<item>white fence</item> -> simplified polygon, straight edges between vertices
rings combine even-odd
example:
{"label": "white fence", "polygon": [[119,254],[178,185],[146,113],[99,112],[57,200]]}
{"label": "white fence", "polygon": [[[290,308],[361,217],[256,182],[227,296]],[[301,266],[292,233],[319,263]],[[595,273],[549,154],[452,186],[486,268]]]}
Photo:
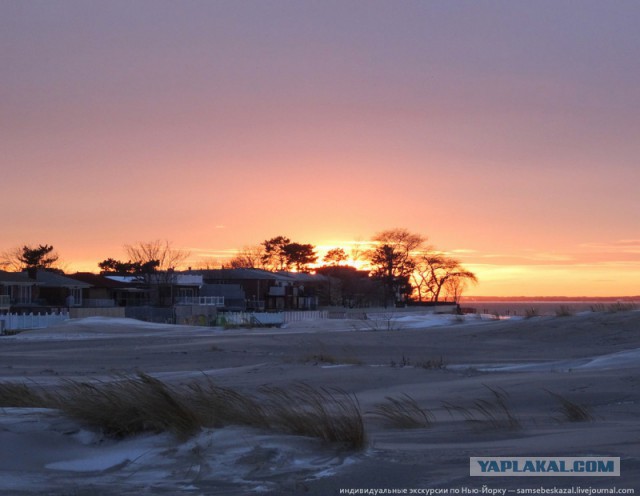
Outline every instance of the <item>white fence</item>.
{"label": "white fence", "polygon": [[218,324],[225,325],[250,326],[259,326],[264,325],[268,326],[300,321],[309,320],[326,319],[328,315],[328,311],[288,311],[284,312],[226,312],[218,315]]}
{"label": "white fence", "polygon": [[70,318],[68,312],[64,311],[64,312],[49,314],[12,314],[0,315],[0,329],[3,333],[7,331],[28,329],[45,328],[60,323]]}
{"label": "white fence", "polygon": [[285,324],[286,323],[311,320],[326,319],[328,318],[328,312],[323,310],[324,311],[289,311],[283,312],[284,320]]}

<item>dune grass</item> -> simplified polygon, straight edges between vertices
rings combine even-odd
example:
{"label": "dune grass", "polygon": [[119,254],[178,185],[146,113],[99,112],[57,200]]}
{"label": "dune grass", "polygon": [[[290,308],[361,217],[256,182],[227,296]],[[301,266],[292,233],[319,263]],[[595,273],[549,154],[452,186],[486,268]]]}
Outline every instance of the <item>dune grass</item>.
{"label": "dune grass", "polygon": [[50,407],[59,409],[67,415],[92,427],[101,429],[108,437],[122,438],[145,432],[170,432],[181,438],[186,438],[196,433],[201,426],[200,420],[191,408],[186,405],[178,391],[156,379],[142,373],[132,377],[123,377],[107,382],[89,382],[67,381],[64,387],[55,392],[49,393],[47,402]]}
{"label": "dune grass", "polygon": [[185,402],[196,415],[203,426],[208,427],[223,427],[227,425],[240,425],[261,428],[269,428],[269,422],[258,398],[246,393],[241,393],[230,388],[220,386],[214,383],[210,378],[205,376],[204,382],[195,382],[184,385],[181,392]]}
{"label": "dune grass", "polygon": [[513,412],[508,402],[508,392],[485,385],[484,386],[491,394],[491,399],[486,399],[480,398],[473,401],[472,405],[468,406],[458,405],[446,402],[442,406],[447,410],[452,417],[456,414],[460,415],[470,424],[475,428],[483,430],[487,428],[499,430],[518,430],[522,428],[520,420]]}
{"label": "dune grass", "polygon": [[240,425],[270,430],[276,432],[314,437],[352,450],[365,448],[366,436],[362,415],[356,397],[338,389],[314,388],[306,384],[295,384],[287,388],[265,387],[256,396],[217,385],[208,377],[201,381],[173,387],[142,372],[134,376],[117,377],[109,381],[66,381],[63,386],[44,393],[38,393],[30,386],[23,384],[0,383],[0,406],[40,407],[58,409],[68,416],[113,438],[123,438],[146,432],[169,432],[180,438],[188,438],[203,428],[217,428],[229,425]]}
{"label": "dune grass", "polygon": [[265,396],[264,410],[269,421],[271,428],[281,432],[316,437],[328,442],[341,444],[350,449],[362,449],[366,444],[366,437],[363,419],[357,398],[338,388],[315,388],[303,383],[299,383],[287,388],[264,386],[262,392]]}
{"label": "dune grass", "polygon": [[320,364],[329,365],[363,365],[363,361],[353,356],[336,356],[326,352],[319,352],[303,356],[299,361],[302,363],[311,363],[316,365]]}
{"label": "dune grass", "polygon": [[399,368],[410,367],[428,369],[426,370],[442,369],[446,368],[445,362],[442,356],[435,358],[423,360],[413,361],[412,362],[411,358],[403,353],[401,357],[398,361],[391,359],[388,365],[392,368]]}
{"label": "dune grass", "polygon": [[562,305],[556,309],[555,314],[558,317],[570,317],[575,315],[575,310],[569,306],[565,305]]}
{"label": "dune grass", "polygon": [[546,392],[559,402],[559,407],[557,409],[562,416],[561,420],[569,422],[587,422],[595,420],[587,407],[578,404],[570,400],[562,395],[545,389]]}
{"label": "dune grass", "polygon": [[399,398],[389,397],[385,397],[386,402],[376,405],[370,414],[381,419],[388,425],[392,427],[405,429],[430,427],[435,419],[431,411],[420,407],[414,398],[406,394],[402,394]]}
{"label": "dune grass", "polygon": [[535,307],[531,307],[524,310],[524,315],[525,319],[528,319],[540,316],[540,314],[539,310]]}
{"label": "dune grass", "polygon": [[607,305],[603,303],[597,303],[590,306],[591,312],[605,313],[603,312],[612,313],[634,311],[638,309],[638,305],[634,303],[630,302],[617,302]]}
{"label": "dune grass", "polygon": [[45,401],[42,394],[31,387],[23,383],[0,383],[0,407],[17,407],[36,408],[45,406]]}

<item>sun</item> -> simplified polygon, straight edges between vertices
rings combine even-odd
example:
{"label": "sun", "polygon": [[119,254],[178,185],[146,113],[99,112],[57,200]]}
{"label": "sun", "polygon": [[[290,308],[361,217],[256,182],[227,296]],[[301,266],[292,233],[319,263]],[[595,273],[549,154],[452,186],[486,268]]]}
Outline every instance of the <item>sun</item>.
{"label": "sun", "polygon": [[335,242],[325,242],[314,247],[318,258],[316,263],[309,266],[314,269],[327,265],[324,259],[330,250],[340,249],[344,251],[346,259],[338,263],[339,266],[349,266],[354,267],[358,270],[366,270],[370,269],[370,265],[364,256],[365,251],[369,248],[370,242],[350,241],[339,241]]}

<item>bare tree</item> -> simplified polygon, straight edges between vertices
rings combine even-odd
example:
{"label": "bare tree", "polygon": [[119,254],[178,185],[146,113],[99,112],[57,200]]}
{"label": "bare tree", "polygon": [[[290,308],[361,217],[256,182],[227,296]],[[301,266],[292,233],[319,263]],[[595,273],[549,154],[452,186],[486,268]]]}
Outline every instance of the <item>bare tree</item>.
{"label": "bare tree", "polygon": [[217,257],[208,257],[199,260],[195,265],[195,269],[202,270],[213,270],[218,269],[225,268],[225,262]]}
{"label": "bare tree", "polygon": [[5,250],[0,256],[0,268],[7,271],[18,272],[23,270],[23,265],[20,259],[22,252],[22,247],[16,247],[11,249]]}
{"label": "bare tree", "polygon": [[255,268],[264,269],[265,267],[263,260],[265,254],[263,245],[255,245],[253,246],[246,246],[237,252],[235,256],[230,259],[225,265],[231,268]]}
{"label": "bare tree", "polygon": [[128,256],[133,263],[139,263],[143,265],[153,261],[157,261],[157,271],[172,271],[178,269],[186,260],[190,256],[189,252],[172,248],[170,241],[154,240],[156,241],[142,242],[132,245],[125,245],[125,250]]}
{"label": "bare tree", "polygon": [[446,298],[458,303],[463,293],[466,289],[470,282],[474,284],[477,283],[477,279],[475,276],[471,277],[464,277],[454,276],[450,278],[446,281],[444,286]]}
{"label": "bare tree", "polygon": [[173,304],[173,285],[176,279],[175,270],[179,268],[190,255],[187,251],[174,249],[169,241],[156,240],[147,242],[140,242],[136,244],[123,246],[129,258],[128,262],[113,261],[109,259],[104,262],[115,262],[115,267],[124,267],[131,266],[136,277],[151,290],[150,295],[151,303],[163,305]]}
{"label": "bare tree", "polygon": [[458,260],[447,256],[441,253],[435,253],[426,251],[421,253],[415,258],[416,262],[412,278],[414,282],[414,288],[419,301],[425,301],[428,297],[429,301],[438,302],[444,288],[446,294],[454,297],[456,301],[467,282],[478,282],[475,274],[465,269]]}

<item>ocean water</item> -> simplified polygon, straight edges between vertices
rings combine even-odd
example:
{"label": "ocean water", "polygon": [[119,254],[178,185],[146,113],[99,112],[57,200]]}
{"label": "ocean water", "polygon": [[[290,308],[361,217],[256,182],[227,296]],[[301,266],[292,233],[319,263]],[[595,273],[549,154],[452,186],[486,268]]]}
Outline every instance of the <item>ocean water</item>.
{"label": "ocean water", "polygon": [[635,308],[640,309],[640,300],[625,300],[627,299],[613,300],[546,300],[514,301],[478,301],[462,300],[461,305],[462,309],[473,308],[478,313],[505,316],[525,316],[528,312],[533,311],[542,316],[556,315],[561,311],[567,311],[573,313],[577,313],[589,311],[606,311],[617,305],[633,305]]}

